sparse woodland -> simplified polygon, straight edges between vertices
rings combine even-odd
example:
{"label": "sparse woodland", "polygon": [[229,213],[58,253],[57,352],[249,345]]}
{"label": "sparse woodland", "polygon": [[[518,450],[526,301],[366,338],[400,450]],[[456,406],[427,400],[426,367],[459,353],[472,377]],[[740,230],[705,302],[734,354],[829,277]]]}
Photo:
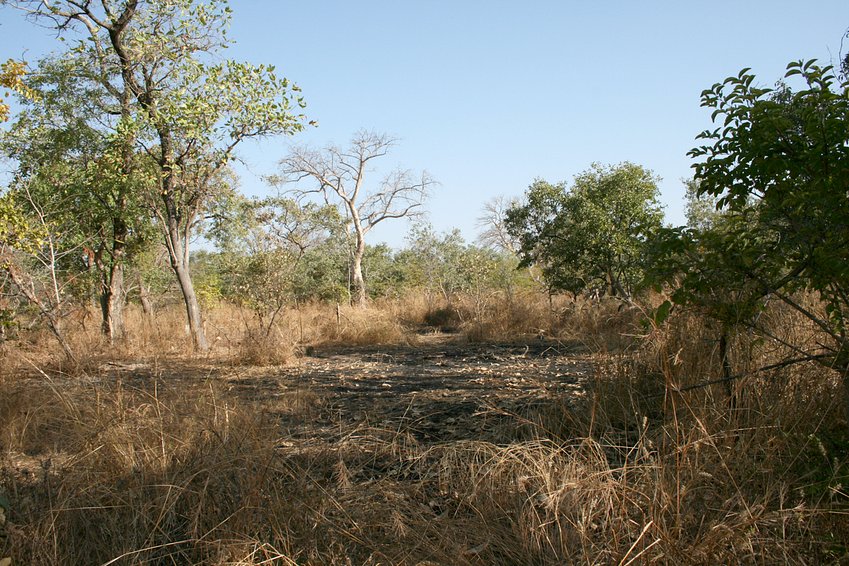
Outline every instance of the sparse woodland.
{"label": "sparse woodland", "polygon": [[[571,181],[530,180],[522,199],[497,198],[481,206],[479,239],[468,243],[458,231],[439,233],[426,221],[427,196],[441,187],[427,172],[400,168],[375,176],[373,162],[391,164],[395,139],[365,129],[324,148],[296,145],[269,177],[268,198],[243,196],[231,164],[245,139],[296,135],[314,120],[296,84],[265,64],[227,59],[229,7],[223,0],[10,0],[1,5],[58,32],[66,51],[37,62],[8,61],[0,70],[3,167],[8,171],[0,201],[0,564],[62,564],[843,564],[849,556],[849,56],[840,70],[812,61],[791,62],[775,87],[765,89],[748,68],[704,91],[701,102],[714,116],[694,143],[686,227],[665,223],[656,174],[637,163],[591,164]],[[370,229],[383,221],[410,223],[406,244],[396,249],[370,240]]]}

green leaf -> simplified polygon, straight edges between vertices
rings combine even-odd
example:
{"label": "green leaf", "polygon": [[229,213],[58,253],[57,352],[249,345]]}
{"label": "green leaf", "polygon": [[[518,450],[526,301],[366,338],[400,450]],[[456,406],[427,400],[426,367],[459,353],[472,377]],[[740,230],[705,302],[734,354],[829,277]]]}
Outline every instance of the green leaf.
{"label": "green leaf", "polygon": [[666,300],[657,308],[653,314],[653,319],[654,323],[658,326],[664,323],[670,315],[673,304],[668,300]]}

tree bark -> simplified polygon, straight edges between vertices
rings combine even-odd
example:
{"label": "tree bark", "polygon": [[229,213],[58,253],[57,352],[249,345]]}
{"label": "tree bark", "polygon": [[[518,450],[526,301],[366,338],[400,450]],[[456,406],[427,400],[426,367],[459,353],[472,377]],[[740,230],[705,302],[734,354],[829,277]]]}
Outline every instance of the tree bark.
{"label": "tree bark", "polygon": [[112,345],[117,340],[123,339],[125,334],[124,318],[123,314],[125,301],[124,292],[124,268],[125,244],[128,233],[128,228],[123,218],[118,217],[113,219],[113,232],[111,257],[108,265],[99,263],[98,267],[101,277],[101,283],[100,302],[102,318],[101,331]]}
{"label": "tree bark", "polygon": [[157,134],[160,142],[159,155],[159,163],[162,173],[161,199],[164,209],[160,218],[164,230],[165,242],[169,255],[170,263],[179,284],[184,300],[191,339],[195,351],[204,352],[209,348],[203,327],[200,307],[190,274],[189,255],[189,234],[192,220],[183,216],[189,212],[181,211],[177,201],[178,188],[175,174],[176,162],[171,131],[160,128]]}
{"label": "tree bark", "polygon": [[365,307],[367,303],[367,295],[362,268],[362,263],[365,251],[365,243],[363,237],[358,237],[355,249],[352,255],[352,287],[351,291],[352,297],[352,304],[361,308]]}
{"label": "tree bark", "polygon": [[123,264],[114,262],[109,272],[102,275],[100,301],[102,318],[101,331],[111,344],[123,338],[124,330],[123,307],[124,303],[123,288]]}
{"label": "tree bark", "polygon": [[200,307],[190,274],[189,259],[187,247],[173,219],[169,219],[168,233],[166,234],[167,246],[169,253],[170,263],[178,281],[184,300],[190,332],[194,349],[200,352],[208,351],[209,347],[203,326]]}
{"label": "tree bark", "polygon": [[148,321],[152,321],[154,314],[153,305],[150,296],[150,291],[146,286],[140,275],[137,277],[139,288],[139,294],[140,300],[144,314]]}

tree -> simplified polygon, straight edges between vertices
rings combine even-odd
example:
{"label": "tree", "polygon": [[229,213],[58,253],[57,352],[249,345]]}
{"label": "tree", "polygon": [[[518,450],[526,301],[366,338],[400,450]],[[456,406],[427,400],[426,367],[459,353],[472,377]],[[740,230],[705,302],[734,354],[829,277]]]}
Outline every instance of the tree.
{"label": "tree", "polygon": [[429,223],[422,223],[413,227],[407,237],[408,243],[407,248],[399,259],[405,265],[407,281],[414,286],[426,290],[430,303],[434,294],[440,295],[443,301],[450,306],[459,293],[464,290],[466,277],[471,274],[463,272],[461,265],[466,245],[459,230],[455,229],[439,235]]}
{"label": "tree", "polygon": [[705,231],[716,225],[719,221],[722,214],[717,208],[717,199],[709,195],[702,193],[700,189],[700,183],[695,179],[684,180],[686,191],[685,196],[686,202],[686,206],[685,210],[688,227],[694,230],[701,231]]}
{"label": "tree", "polygon": [[103,334],[111,341],[123,336],[124,274],[125,265],[152,237],[150,216],[143,205],[143,194],[153,183],[153,175],[139,151],[127,150],[126,131],[122,131],[120,124],[113,124],[116,129],[104,128],[102,124],[109,107],[104,107],[99,86],[88,77],[86,68],[75,56],[42,60],[29,85],[36,96],[24,101],[24,106],[9,131],[2,134],[2,149],[16,164],[13,185],[26,184],[30,199],[44,208],[59,192],[70,205],[53,213],[68,216],[66,226],[75,225],[76,241],[66,243],[85,250],[89,261],[82,266],[97,275],[97,291],[101,308]]}
{"label": "tree", "polygon": [[[702,93],[702,105],[713,110],[713,119],[720,127],[699,134],[704,143],[689,154],[699,160],[694,166],[700,194],[717,198],[725,219],[719,228],[707,231],[696,241],[703,250],[703,256],[721,262],[727,282],[736,282],[737,302],[749,313],[762,309],[768,298],[780,300],[819,329],[828,340],[818,340],[816,346],[783,343],[795,352],[795,361],[814,361],[842,372],[845,390],[849,396],[849,348],[846,319],[849,314],[849,86],[849,81],[838,81],[831,67],[819,67],[814,60],[789,64],[784,81],[774,89],[755,87],[755,76],[745,69]],[[701,300],[706,275],[716,279],[715,270],[687,269],[675,300],[685,304]],[[797,292],[808,290],[819,295],[823,310],[804,304]],[[768,329],[758,324],[753,317],[743,317],[745,324],[768,338],[778,339]],[[787,82],[800,79],[801,89],[793,91]]]}
{"label": "tree", "polygon": [[69,360],[73,361],[75,357],[63,330],[63,320],[67,310],[67,288],[72,281],[62,273],[66,261],[76,250],[62,241],[74,230],[63,223],[68,216],[57,212],[70,205],[58,194],[47,207],[35,201],[26,185],[19,189],[0,196],[0,272],[4,272],[15,291],[22,297],[24,302],[35,308],[37,315],[45,321]]}
{"label": "tree", "polygon": [[272,197],[260,200],[249,200],[242,198],[230,205],[234,218],[225,218],[213,233],[221,253],[219,259],[223,295],[234,302],[252,310],[259,325],[259,338],[268,339],[281,310],[287,305],[302,299],[305,288],[311,293],[317,291],[316,281],[303,282],[305,276],[302,263],[307,254],[334,240],[341,240],[343,223],[337,209],[333,206],[310,203],[303,207],[289,198]]}
{"label": "tree", "polygon": [[68,54],[81,60],[89,71],[87,76],[101,88],[101,96],[112,109],[103,118],[118,115],[111,128],[123,134],[122,171],[131,176],[135,150],[145,153],[153,171],[154,184],[148,201],[160,225],[171,264],[183,296],[194,346],[201,351],[208,347],[189,267],[189,244],[211,196],[227,184],[226,167],[238,145],[246,139],[278,134],[290,134],[302,129],[305,118],[292,110],[305,106],[296,87],[274,75],[273,68],[220,59],[220,53],[231,43],[225,34],[231,11],[225,0],[149,0],[58,0],[54,3],[37,0],[19,0],[12,3],[37,18],[53,25],[61,33],[78,30],[84,36]]}
{"label": "tree", "polygon": [[525,204],[511,208],[507,213],[507,231],[519,241],[522,265],[539,265],[550,290],[564,290],[576,293],[601,285],[611,295],[629,297],[642,279],[643,259],[649,237],[662,226],[663,213],[658,201],[657,177],[639,165],[624,163],[616,166],[593,164],[591,168],[575,177],[572,188],[567,190],[565,183],[554,185],[539,179],[528,188]]}
{"label": "tree", "polygon": [[521,206],[519,199],[499,196],[490,200],[484,204],[482,214],[477,220],[477,226],[480,231],[477,239],[479,243],[485,247],[515,254],[519,253],[520,245],[516,238],[509,233],[507,222],[507,215],[510,210]]}
{"label": "tree", "polygon": [[373,161],[385,156],[396,141],[383,134],[361,131],[355,134],[349,147],[343,150],[332,145],[322,150],[318,150],[302,147],[296,148],[280,162],[281,174],[272,182],[295,183],[306,180],[310,183],[310,187],[298,187],[293,190],[299,199],[311,194],[319,194],[328,202],[336,199],[348,220],[353,242],[350,262],[352,303],[364,307],[368,298],[362,266],[366,248],[366,235],[376,226],[385,220],[417,216],[429,190],[435,182],[425,171],[415,176],[409,170],[395,169],[370,190],[366,188],[366,178]]}

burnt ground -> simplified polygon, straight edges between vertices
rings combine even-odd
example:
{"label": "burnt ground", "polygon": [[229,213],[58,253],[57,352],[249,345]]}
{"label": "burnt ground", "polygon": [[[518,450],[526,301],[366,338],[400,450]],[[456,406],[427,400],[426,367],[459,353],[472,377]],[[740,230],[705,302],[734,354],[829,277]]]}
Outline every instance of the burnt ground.
{"label": "burnt ground", "polygon": [[358,426],[381,429],[389,433],[409,435],[417,441],[427,443],[469,439],[499,442],[508,429],[514,434],[536,410],[553,403],[572,403],[581,393],[593,367],[589,356],[579,354],[576,348],[556,342],[537,341],[529,344],[477,344],[450,335],[438,334],[419,337],[415,346],[322,347],[313,350],[295,366],[231,374],[226,379],[230,390],[243,399],[261,403],[279,417],[286,436],[307,439],[339,440]]}
{"label": "burnt ground", "polygon": [[185,385],[212,380],[249,405],[271,413],[280,423],[282,437],[300,441],[338,442],[364,429],[406,436],[424,444],[461,440],[480,440],[498,443],[517,436],[533,416],[552,404],[561,407],[573,403],[583,394],[588,377],[592,374],[593,362],[581,346],[541,340],[518,344],[471,343],[462,336],[447,334],[416,335],[414,345],[348,346],[323,346],[310,349],[308,353],[290,366],[248,367],[218,362],[166,361],[139,363],[106,363],[97,379],[115,380],[147,390],[154,379],[174,385],[176,376]]}

